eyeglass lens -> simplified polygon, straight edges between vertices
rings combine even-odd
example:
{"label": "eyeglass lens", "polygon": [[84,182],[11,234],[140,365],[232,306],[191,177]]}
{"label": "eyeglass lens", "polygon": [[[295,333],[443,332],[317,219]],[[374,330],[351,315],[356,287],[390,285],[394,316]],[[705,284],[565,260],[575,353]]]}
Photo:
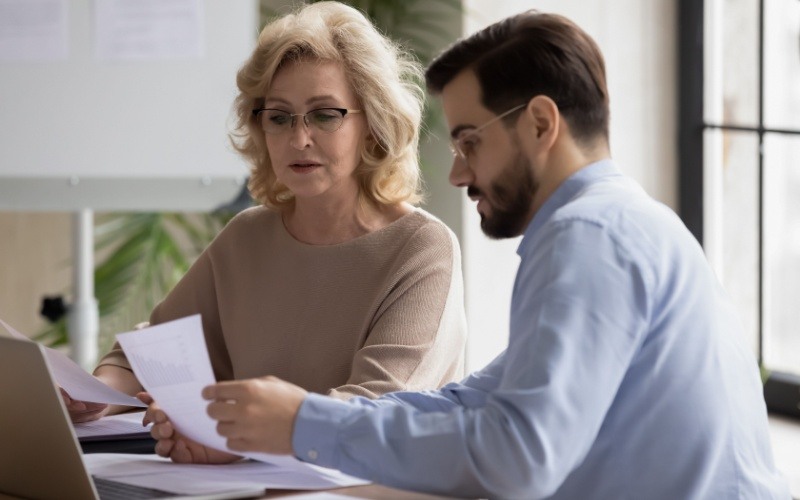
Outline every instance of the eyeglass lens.
{"label": "eyeglass lens", "polygon": [[459,137],[451,139],[450,144],[450,149],[453,155],[468,163],[469,150],[472,146],[464,141],[470,136],[475,136],[490,125],[498,121],[512,113],[526,106],[527,103],[523,103],[509,109],[497,116],[487,121],[478,127],[468,131],[463,135]]}
{"label": "eyeglass lens", "polygon": [[292,128],[296,124],[296,119],[301,117],[307,127],[318,129],[325,132],[333,132],[339,129],[342,123],[346,111],[334,108],[323,108],[310,111],[304,114],[292,114],[281,110],[273,109],[269,109],[263,110],[259,113],[262,127],[267,134],[280,134]]}

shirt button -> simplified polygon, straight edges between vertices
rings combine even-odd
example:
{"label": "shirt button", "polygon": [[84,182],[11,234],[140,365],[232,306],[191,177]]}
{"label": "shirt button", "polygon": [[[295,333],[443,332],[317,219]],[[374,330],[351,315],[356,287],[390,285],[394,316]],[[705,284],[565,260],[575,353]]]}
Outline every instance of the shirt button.
{"label": "shirt button", "polygon": [[317,450],[313,449],[312,449],[307,452],[307,455],[310,460],[316,461],[318,457],[318,453]]}

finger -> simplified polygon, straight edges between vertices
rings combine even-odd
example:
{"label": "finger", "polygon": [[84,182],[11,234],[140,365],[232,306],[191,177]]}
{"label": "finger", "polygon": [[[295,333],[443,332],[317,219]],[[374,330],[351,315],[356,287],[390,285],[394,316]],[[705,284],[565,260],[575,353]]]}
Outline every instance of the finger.
{"label": "finger", "polygon": [[87,410],[92,411],[102,410],[108,406],[106,403],[84,402],[82,402]]}
{"label": "finger", "polygon": [[72,403],[72,399],[69,395],[63,388],[59,387],[60,392],[63,399],[66,405],[68,406]]}
{"label": "finger", "polygon": [[175,437],[175,432],[173,427],[169,421],[164,423],[158,424],[153,425],[150,432],[152,437],[155,439],[167,439]]}
{"label": "finger", "polygon": [[155,452],[160,456],[166,458],[170,458],[170,455],[175,445],[174,441],[170,439],[165,439],[163,440],[158,440],[155,447]]}
{"label": "finger", "polygon": [[233,400],[240,399],[245,391],[245,381],[225,381],[210,385],[205,387],[202,391],[202,397],[207,400]]}
{"label": "finger", "polygon": [[171,452],[170,457],[174,462],[179,463],[193,463],[193,459],[192,454],[187,444],[184,440],[178,440],[173,448]]}
{"label": "finger", "polygon": [[241,427],[235,424],[226,422],[219,422],[216,427],[217,432],[219,435],[228,439],[233,439],[242,438]]}
{"label": "finger", "polygon": [[213,401],[207,405],[207,413],[212,419],[220,421],[234,421],[239,413],[236,405],[229,401]]}
{"label": "finger", "polygon": [[87,411],[70,411],[69,413],[71,420],[75,423],[87,421],[94,420],[101,418],[105,415],[106,411],[103,409],[97,409],[99,410]]}
{"label": "finger", "polygon": [[66,407],[70,413],[77,412],[82,412],[86,410],[92,411],[98,408],[101,409],[105,408],[107,405],[103,403],[86,402],[74,399],[60,386],[59,390]]}
{"label": "finger", "polygon": [[173,438],[173,433],[170,433],[169,428],[164,429],[165,424],[157,424],[152,426],[150,430],[150,434],[152,438],[157,440],[164,439],[169,439]]}
{"label": "finger", "polygon": [[99,414],[103,412],[107,406],[103,405],[98,407],[86,407],[82,410],[70,411],[70,415],[95,415]]}
{"label": "finger", "polygon": [[148,409],[151,418],[153,422],[157,424],[161,423],[165,423],[169,421],[167,414],[156,405],[151,405]]}
{"label": "finger", "polygon": [[144,413],[142,424],[146,426],[151,423],[155,423],[155,412],[158,411],[158,407],[152,404],[147,407]]}
{"label": "finger", "polygon": [[68,410],[71,412],[82,412],[86,410],[86,405],[84,402],[72,399],[67,405]]}
{"label": "finger", "polygon": [[92,412],[94,413],[75,414],[71,415],[71,419],[73,423],[82,423],[89,422],[97,420],[102,416],[100,412]]}
{"label": "finger", "polygon": [[154,399],[152,397],[148,392],[143,391],[136,394],[136,398],[148,405],[154,403]]}

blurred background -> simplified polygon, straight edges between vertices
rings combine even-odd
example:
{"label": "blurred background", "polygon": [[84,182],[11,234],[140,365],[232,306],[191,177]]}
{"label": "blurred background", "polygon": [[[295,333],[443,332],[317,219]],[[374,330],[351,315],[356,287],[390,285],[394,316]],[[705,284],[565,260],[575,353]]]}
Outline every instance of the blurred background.
{"label": "blurred background", "polygon": [[[43,297],[62,297],[67,309],[75,297],[76,230],[82,208],[90,210],[94,294],[99,304],[99,352],[105,350],[115,334],[147,319],[149,312],[231,215],[250,203],[242,188],[247,168],[224,143],[236,74],[263,23],[297,3],[277,0],[169,0],[137,3],[138,18],[120,16],[126,24],[109,33],[109,19],[131,7],[132,0],[0,0],[0,280],[0,317],[30,336],[69,348],[65,317],[52,323],[40,316]],[[749,342],[765,373],[769,407],[784,414],[800,414],[800,303],[800,58],[800,0],[599,0],[587,3],[550,0],[348,0],[425,63],[451,41],[528,7],[567,15],[592,35],[605,53],[611,100],[611,148],[616,161],[654,197],[678,212],[700,243],[739,310]],[[421,156],[428,197],[425,207],[455,230],[462,245],[470,339],[467,346],[468,369],[480,368],[505,346],[511,285],[517,264],[516,241],[490,242],[481,233],[473,203],[446,182],[450,164],[446,131],[435,99],[429,102]],[[147,21],[148,10],[180,17],[189,45],[162,36],[160,53],[150,53],[140,45],[120,47],[114,36],[154,29]],[[126,160],[139,151],[163,146],[178,146],[185,172],[153,185],[163,175],[156,161],[128,168]],[[126,146],[107,147],[75,132],[95,128],[98,136],[115,127],[131,127]],[[220,157],[206,156],[192,132],[207,131],[220,146]],[[195,116],[173,113],[170,104],[160,105],[157,113],[141,111],[156,101],[212,110]],[[58,163],[63,151],[86,163],[60,170],[34,161]],[[114,173],[80,168],[107,165]],[[198,89],[205,82],[218,81],[217,87]],[[86,139],[89,149],[75,146]]]}

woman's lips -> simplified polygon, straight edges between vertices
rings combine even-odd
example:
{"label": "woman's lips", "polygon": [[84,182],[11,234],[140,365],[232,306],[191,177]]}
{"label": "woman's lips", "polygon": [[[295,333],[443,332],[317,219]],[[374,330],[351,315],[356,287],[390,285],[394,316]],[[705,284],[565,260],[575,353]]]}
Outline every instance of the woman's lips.
{"label": "woman's lips", "polygon": [[296,163],[289,166],[291,170],[297,173],[308,173],[321,166],[320,164],[312,163]]}

